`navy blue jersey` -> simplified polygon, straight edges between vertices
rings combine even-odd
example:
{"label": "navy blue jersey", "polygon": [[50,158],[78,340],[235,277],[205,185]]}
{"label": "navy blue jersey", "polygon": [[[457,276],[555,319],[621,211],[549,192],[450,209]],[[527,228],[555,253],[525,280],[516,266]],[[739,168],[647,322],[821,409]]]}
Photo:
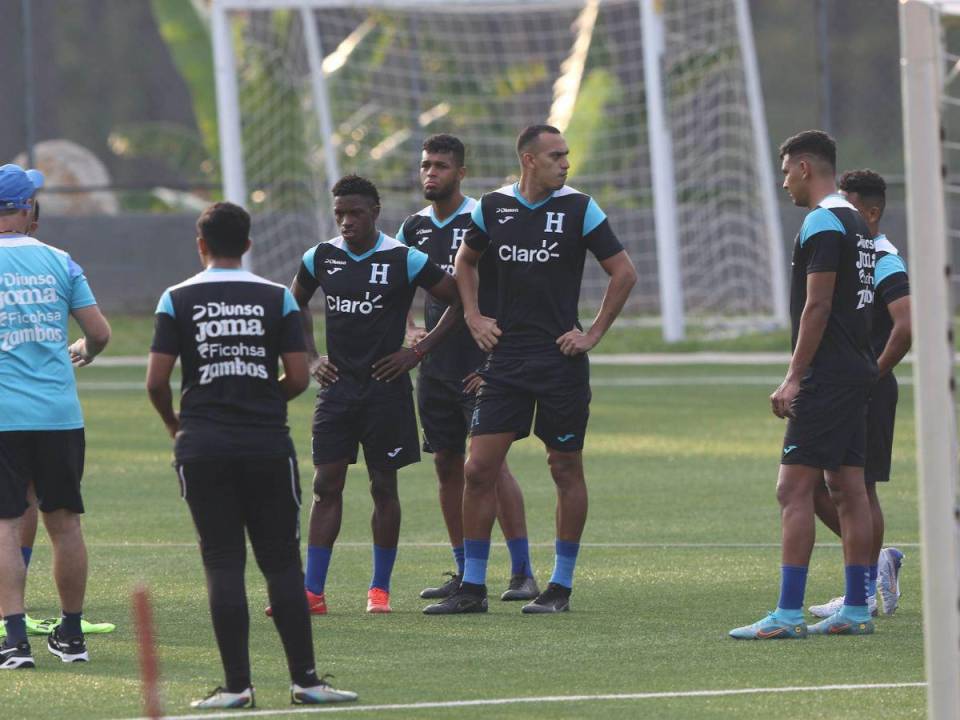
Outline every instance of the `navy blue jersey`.
{"label": "navy blue jersey", "polygon": [[151,352],[180,356],[182,374],[180,429],[175,442],[175,455],[179,462],[201,458],[256,456],[289,456],[294,452],[286,424],[287,402],[278,381],[278,362],[281,354],[306,350],[297,304],[288,289],[243,270],[209,269],[163,292],[157,307]]}
{"label": "navy blue jersey", "polygon": [[806,303],[807,274],[819,272],[836,272],[836,281],[830,315],[821,341],[811,364],[807,379],[833,383],[856,384],[873,382],[877,375],[876,359],[871,342],[871,330],[874,307],[874,273],[875,259],[874,242],[860,213],[840,195],[830,195],[806,216],[795,242],[792,265],[791,299],[792,347],[796,347],[802,311]]}
{"label": "navy blue jersey", "polygon": [[338,370],[341,380],[345,377],[364,385],[369,381],[374,362],[400,349],[404,340],[407,315],[417,286],[431,288],[444,277],[444,273],[424,253],[380,232],[376,245],[363,255],[354,255],[341,236],[317,245],[304,254],[296,279],[300,286],[312,294],[319,287],[325,295],[326,341],[328,356]]}
{"label": "navy blue jersey", "polygon": [[874,239],[876,254],[874,312],[872,334],[872,343],[875,353],[879,356],[887,344],[893,325],[893,321],[888,309],[889,304],[910,294],[909,280],[904,262],[897,250],[882,233]]}
{"label": "navy blue jersey", "polygon": [[600,261],[609,258],[623,250],[604,213],[591,197],[565,185],[540,202],[530,204],[521,195],[516,183],[484,195],[473,211],[471,223],[464,241],[472,249],[492,256],[497,268],[497,322],[503,332],[495,351],[498,356],[527,357],[544,353],[561,355],[556,343],[558,337],[580,326],[578,318],[578,302],[587,249]]}
{"label": "navy blue jersey", "polygon": [[[398,232],[397,239],[426,253],[432,262],[450,274],[454,275],[454,264],[456,253],[468,230],[472,211],[478,202],[468,196],[454,213],[442,222],[437,219],[432,204],[406,219]],[[446,380],[458,381],[479,368],[486,355],[476,344],[466,326],[461,324],[432,352],[421,363],[420,374]],[[480,277],[479,302],[480,312],[489,317],[496,317],[496,270],[491,253],[484,253],[480,261]],[[433,330],[448,306],[428,295],[425,302],[425,321],[427,330]]]}

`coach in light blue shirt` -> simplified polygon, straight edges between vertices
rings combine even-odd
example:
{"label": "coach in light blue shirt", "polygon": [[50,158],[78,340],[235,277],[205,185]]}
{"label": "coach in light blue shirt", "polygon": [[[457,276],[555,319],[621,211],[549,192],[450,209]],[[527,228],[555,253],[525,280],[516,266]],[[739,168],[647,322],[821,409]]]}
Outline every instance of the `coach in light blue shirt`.
{"label": "coach in light blue shirt", "polygon": [[[19,522],[27,506],[27,488],[32,482],[54,550],[54,565],[61,570],[57,580],[64,620],[48,639],[48,649],[65,663],[89,660],[80,624],[87,574],[87,556],[78,518],[84,510],[80,489],[85,449],[83,422],[72,366],[85,367],[105,348],[110,336],[110,327],[98,308],[82,270],[66,253],[26,235],[34,217],[34,196],[43,183],[42,173],[12,165],[0,166],[0,604],[7,636],[0,648],[0,670],[35,666],[26,635],[23,602],[25,568],[19,544]],[[67,346],[68,319],[73,314],[84,336]]]}

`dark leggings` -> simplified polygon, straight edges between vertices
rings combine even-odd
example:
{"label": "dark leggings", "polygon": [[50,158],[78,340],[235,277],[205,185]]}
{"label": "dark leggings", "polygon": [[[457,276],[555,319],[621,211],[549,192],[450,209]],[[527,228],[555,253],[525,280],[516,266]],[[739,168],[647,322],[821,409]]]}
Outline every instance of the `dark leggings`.
{"label": "dark leggings", "polygon": [[249,537],[257,563],[266,579],[274,622],[284,647],[291,678],[299,685],[313,684],[314,658],[310,620],[303,587],[303,575],[299,545],[299,521],[300,487],[295,458],[273,458],[189,461],[178,466],[181,494],[188,504],[197,530],[206,577],[211,617],[226,677],[226,690],[238,693],[251,685],[249,654],[249,616],[244,579],[246,557],[245,530]]}

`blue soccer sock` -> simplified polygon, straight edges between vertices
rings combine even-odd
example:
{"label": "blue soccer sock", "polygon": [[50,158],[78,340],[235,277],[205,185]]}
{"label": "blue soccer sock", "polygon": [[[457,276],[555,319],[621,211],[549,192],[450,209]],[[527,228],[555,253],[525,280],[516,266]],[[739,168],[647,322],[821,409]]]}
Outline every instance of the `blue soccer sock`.
{"label": "blue soccer sock", "polygon": [[878,564],[871,564],[868,569],[869,573],[867,592],[868,596],[876,595],[877,590],[878,568]]}
{"label": "blue soccer sock", "polygon": [[63,637],[70,638],[77,637],[82,635],[82,628],[81,624],[82,612],[72,613],[62,612],[62,621],[60,629]]}
{"label": "blue soccer sock", "polygon": [[465,556],[465,552],[463,544],[452,547],[452,551],[457,567],[457,574],[462,577],[464,572]]}
{"label": "blue soccer sock", "polygon": [[580,544],[577,542],[570,542],[557,539],[555,542],[555,563],[550,582],[572,589],[573,585],[573,576]]}
{"label": "blue soccer sock", "polygon": [[802,611],[808,570],[806,566],[781,565],[781,588],[777,611]]}
{"label": "blue soccer sock", "polygon": [[476,540],[464,539],[465,560],[463,582],[478,585],[485,585],[486,575],[490,549],[490,540]]}
{"label": "blue soccer sock", "polygon": [[511,558],[511,576],[533,577],[533,574],[529,551],[529,542],[527,537],[519,537],[513,539],[507,540],[507,545]]}
{"label": "blue soccer sock", "polygon": [[373,576],[371,581],[370,588],[379,588],[389,592],[392,572],[397,554],[397,548],[386,548],[373,544]]}
{"label": "blue soccer sock", "polygon": [[311,592],[318,595],[324,592],[326,578],[332,554],[332,548],[321,546],[308,546],[305,579],[305,586]]}
{"label": "blue soccer sock", "polygon": [[847,565],[845,568],[845,580],[846,578],[844,606],[861,607],[865,607],[869,572],[868,566],[860,565]]}
{"label": "blue soccer sock", "polygon": [[4,622],[7,636],[6,645],[11,646],[27,640],[25,620],[25,613],[5,615]]}
{"label": "blue soccer sock", "polygon": [[21,552],[25,568],[29,568],[29,565],[32,557],[33,547],[21,546]]}

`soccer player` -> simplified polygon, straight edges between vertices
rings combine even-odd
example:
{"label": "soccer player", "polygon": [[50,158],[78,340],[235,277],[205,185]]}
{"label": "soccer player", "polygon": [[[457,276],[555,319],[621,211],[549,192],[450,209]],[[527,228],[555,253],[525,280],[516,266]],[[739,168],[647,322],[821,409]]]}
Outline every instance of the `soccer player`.
{"label": "soccer player", "polygon": [[[876,615],[878,608],[887,616],[896,610],[900,598],[899,573],[904,554],[896,548],[883,548],[884,518],[877,493],[877,482],[889,482],[896,409],[898,398],[898,386],[893,370],[911,346],[910,287],[905,265],[896,248],[878,228],[884,211],[886,183],[880,175],[870,170],[844,172],[839,181],[840,192],[862,215],[874,240],[876,256],[872,344],[877,357],[879,379],[871,392],[867,413],[865,481],[873,526],[873,531],[867,600],[872,615]],[[825,485],[821,484],[815,496],[817,516],[835,533],[840,534],[839,518]],[[810,606],[810,612],[817,617],[829,617],[843,605],[844,597],[840,596],[822,605]],[[878,607],[877,591],[881,595]]]}
{"label": "soccer player", "polygon": [[[458,570],[441,587],[423,589],[421,597],[427,599],[445,598],[457,590],[462,580],[464,560],[462,508],[466,439],[475,402],[475,393],[470,390],[485,356],[473,340],[467,328],[460,326],[434,353],[424,359],[418,373],[417,403],[424,436],[423,450],[434,454],[441,509]],[[476,201],[463,195],[459,186],[466,172],[464,144],[455,136],[440,134],[428,138],[423,144],[420,168],[420,178],[425,198],[432,203],[403,222],[396,238],[424,252],[440,267],[452,274],[456,252],[467,230]],[[511,577],[508,589],[501,596],[501,600],[531,600],[539,594],[531,565],[521,488],[505,464],[501,470],[496,489],[498,516],[511,557]],[[494,316],[496,308],[495,268],[492,254],[485,254],[481,262],[485,266],[480,294],[480,305],[485,315]],[[428,296],[425,305],[426,330],[435,327],[447,307]]]}
{"label": "soccer player", "polygon": [[[557,491],[555,564],[548,587],[522,609],[526,614],[568,611],[574,570],[588,507],[582,457],[590,397],[588,351],[595,347],[620,312],[636,279],[636,270],[594,199],[564,184],[569,170],[569,149],[559,129],[548,125],[533,125],[520,132],[516,147],[521,169],[519,182],[484,195],[471,214],[472,222],[455,259],[456,278],[469,330],[482,351],[491,353],[482,370],[483,380],[472,419],[469,457],[465,465],[464,516],[465,570],[458,593],[424,610],[428,615],[487,611],[485,582],[491,531],[496,511],[496,484],[511,443],[530,434],[530,425],[546,446],[547,460]],[[586,251],[591,251],[611,278],[599,311],[587,333],[578,322],[578,302]],[[498,301],[495,320],[480,310],[478,266],[485,251],[496,261]]]}
{"label": "soccer player", "polygon": [[[151,401],[173,439],[181,496],[189,507],[200,542],[213,626],[226,677],[225,684],[191,706],[201,708],[253,707],[255,703],[249,660],[249,618],[244,579],[247,533],[257,562],[266,579],[275,624],[284,648],[291,679],[291,701],[295,704],[316,704],[356,700],[356,693],[332,689],[315,671],[310,617],[302,590],[303,576],[299,545],[300,487],[294,448],[286,425],[287,403],[309,386],[309,374],[297,306],[287,289],[242,269],[241,257],[249,248],[250,217],[244,209],[231,203],[214,203],[199,216],[197,245],[204,271],[165,291],[157,306],[154,336],[148,361],[147,386]],[[170,379],[177,356],[182,360],[182,389],[179,415],[174,411]],[[284,374],[278,377],[278,361],[283,363]]]}
{"label": "soccer player", "polygon": [[788,419],[776,492],[781,508],[782,536],[781,592],[776,610],[757,622],[729,632],[736,639],[805,638],[808,633],[802,611],[808,566],[815,539],[814,495],[825,477],[842,531],[846,582],[845,602],[837,612],[808,629],[813,634],[871,634],[875,629],[865,601],[872,532],[870,508],[864,481],[867,399],[877,376],[877,363],[871,343],[875,260],[873,236],[857,209],[835,191],[836,144],[824,131],[807,130],[788,139],[779,147],[784,187],[796,205],[809,209],[794,245],[791,291],[792,355],[786,378],[770,397],[775,416]]}
{"label": "soccer player", "polygon": [[[307,250],[291,289],[300,308],[311,371],[320,384],[313,421],[314,500],[310,516],[306,581],[306,592],[312,614],[326,614],[325,583],[334,544],[340,530],[344,487],[348,466],[357,460],[358,446],[363,446],[373,501],[373,576],[367,593],[367,613],[390,613],[390,581],[397,550],[401,513],[397,484],[397,470],[420,459],[409,369],[414,368],[456,323],[460,307],[454,280],[422,252],[380,232],[376,224],[380,209],[379,193],[371,181],[352,175],[340,179],[332,189],[334,215],[341,235]],[[416,288],[421,286],[438,301],[453,306],[430,333],[411,349],[403,347],[407,317]],[[327,356],[318,356],[314,343],[309,301],[318,288],[325,294]]]}
{"label": "soccer player", "polygon": [[[20,527],[20,542],[25,571],[28,571],[33,552],[39,521],[39,511],[35,492],[32,483],[28,488],[27,497],[28,507],[21,518]],[[62,618],[55,618],[40,620],[35,619],[25,614],[25,623],[28,635],[49,635],[58,624],[62,623]],[[117,628],[113,623],[93,623],[81,618],[81,630],[85,635],[90,634],[111,633]],[[35,237],[39,226],[40,212],[40,201],[34,197],[33,210],[33,220],[26,233],[29,237]],[[0,640],[7,635],[4,626],[0,623]]]}
{"label": "soccer player", "polygon": [[[61,601],[62,623],[48,636],[47,649],[66,663],[90,660],[81,625],[87,574],[87,555],[79,517],[85,511],[80,490],[85,448],[83,421],[71,362],[80,368],[88,364],[107,346],[111,329],[98,307],[81,268],[66,253],[27,236],[32,223],[34,196],[43,183],[43,174],[14,165],[0,166],[0,296],[4,302],[0,316],[0,604],[7,636],[0,648],[0,669],[34,668],[35,664],[27,638],[23,602],[26,571],[20,544],[20,521],[27,507],[28,487],[32,482],[53,548],[53,573]],[[68,315],[75,317],[84,336],[67,347]]]}

